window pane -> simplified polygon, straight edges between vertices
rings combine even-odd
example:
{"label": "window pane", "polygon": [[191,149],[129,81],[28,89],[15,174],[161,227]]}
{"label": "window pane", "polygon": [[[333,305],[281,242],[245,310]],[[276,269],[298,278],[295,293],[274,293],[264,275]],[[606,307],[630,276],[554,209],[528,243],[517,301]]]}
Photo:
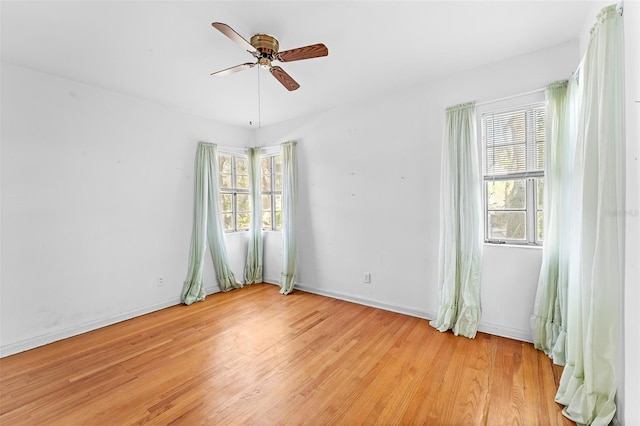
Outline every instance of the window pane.
{"label": "window pane", "polygon": [[538,210],[537,215],[537,237],[538,241],[542,242],[544,238],[544,229],[543,212]]}
{"label": "window pane", "polygon": [[274,176],[275,180],[275,186],[274,191],[282,191],[282,176],[281,174],[277,174]]}
{"label": "window pane", "polygon": [[264,211],[262,214],[262,227],[271,229],[272,225],[271,216],[271,211]]}
{"label": "window pane", "polygon": [[536,143],[536,170],[544,170],[544,157],[545,145],[544,141],[540,141]]}
{"label": "window pane", "polygon": [[261,174],[270,174],[271,172],[271,157],[261,158]]}
{"label": "window pane", "polygon": [[230,156],[223,155],[219,155],[219,169],[220,173],[231,173],[231,165],[232,157]]}
{"label": "window pane", "polygon": [[280,230],[282,227],[282,212],[280,211],[276,211],[275,214],[275,228],[276,230]]}
{"label": "window pane", "polygon": [[262,201],[261,202],[262,210],[265,211],[270,211],[271,209],[271,195],[262,195],[261,198]]}
{"label": "window pane", "polygon": [[249,228],[250,220],[250,213],[239,213],[237,217],[237,229],[247,229]]}
{"label": "window pane", "polygon": [[537,209],[543,209],[544,195],[544,182],[543,178],[539,178],[541,179],[537,179],[537,198],[536,202],[537,206]]}
{"label": "window pane", "polygon": [[247,158],[236,157],[236,174],[241,174],[248,175],[248,162]]}
{"label": "window pane", "polygon": [[501,144],[521,143],[526,141],[526,110],[513,111],[488,115],[485,119],[485,132],[487,139],[495,142]]}
{"label": "window pane", "polygon": [[232,212],[232,194],[221,194],[221,209],[223,213],[230,212]]}
{"label": "window pane", "polygon": [[233,217],[232,213],[226,213],[222,215],[224,226],[224,230],[227,231],[233,231]]}
{"label": "window pane", "polygon": [[262,174],[261,179],[261,188],[262,192],[270,192],[271,190],[271,175]]}
{"label": "window pane", "polygon": [[278,211],[282,209],[282,204],[281,199],[282,201],[282,196],[280,195],[274,195],[275,209],[275,210],[279,210]]}
{"label": "window pane", "polygon": [[237,194],[236,196],[237,208],[238,212],[245,212],[250,211],[250,201],[249,194]]}
{"label": "window pane", "polygon": [[535,158],[536,170],[544,170],[544,154],[545,150],[546,130],[546,108],[540,108],[535,110],[534,109],[535,123],[536,129],[535,136],[536,160]]}
{"label": "window pane", "polygon": [[279,155],[273,157],[274,167],[274,172],[276,173],[280,173],[282,172],[281,161],[281,156]]}
{"label": "window pane", "polygon": [[510,173],[527,172],[526,157],[526,143],[504,146],[492,145],[487,145],[486,152],[486,159],[487,175],[501,175]]}
{"label": "window pane", "polygon": [[487,181],[487,205],[490,210],[501,209],[525,209],[526,203],[526,183],[524,179],[518,179],[520,180]]}
{"label": "window pane", "polygon": [[542,242],[543,230],[544,183],[542,176],[533,178],[517,178],[512,174],[522,174],[533,172],[544,172],[546,133],[546,107],[541,103],[530,106],[524,106],[517,110],[483,114],[481,120],[482,127],[485,181],[485,198],[486,202],[485,223],[488,240],[520,241],[524,243]]}
{"label": "window pane", "polygon": [[236,187],[238,189],[248,189],[249,187],[249,179],[248,175],[236,175],[237,184]]}
{"label": "window pane", "polygon": [[247,190],[249,189],[248,162],[247,157],[219,154],[221,196],[221,201],[222,215],[225,231],[232,231],[248,229],[250,222],[251,203],[250,195]]}
{"label": "window pane", "polygon": [[222,174],[221,172],[220,177],[220,187],[223,188],[233,188],[231,174]]}
{"label": "window pane", "polygon": [[534,107],[536,108],[482,115],[482,123],[483,139],[485,158],[485,175],[499,175],[511,173],[530,171],[544,171],[544,163],[545,130],[546,112],[545,107]]}
{"label": "window pane", "polygon": [[499,212],[493,211],[488,213],[488,238],[494,240],[526,240],[526,212]]}

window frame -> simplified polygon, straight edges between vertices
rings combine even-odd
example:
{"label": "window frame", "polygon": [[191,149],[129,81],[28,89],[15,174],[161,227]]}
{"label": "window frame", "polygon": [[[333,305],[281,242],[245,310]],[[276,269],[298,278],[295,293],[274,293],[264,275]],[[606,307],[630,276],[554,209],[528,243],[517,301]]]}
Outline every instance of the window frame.
{"label": "window frame", "polygon": [[[544,183],[546,160],[543,164],[543,170],[530,170],[527,166],[527,171],[500,175],[487,175],[487,145],[485,137],[483,124],[485,116],[489,115],[528,110],[543,107],[545,111],[545,144],[546,142],[546,128],[548,121],[546,114],[546,102],[544,98],[544,91],[540,90],[522,95],[478,105],[476,109],[477,118],[476,119],[479,149],[478,154],[481,167],[480,174],[483,209],[483,235],[485,244],[500,244],[520,246],[542,247],[544,239],[538,238],[538,216],[542,211],[543,198],[538,204],[538,182]],[[488,192],[488,185],[492,182],[503,181],[508,180],[524,180],[526,195],[523,209],[507,209],[493,210],[489,208]],[[489,238],[489,214],[493,211],[524,211],[526,216],[525,222],[526,234],[524,240]],[[528,153],[535,151],[535,141],[528,138],[525,147]],[[541,229],[544,233],[544,222]]]}
{"label": "window frame", "polygon": [[[222,187],[222,175],[228,173],[223,173],[219,166],[220,161],[218,158],[218,168],[219,180],[218,184],[220,193],[220,198],[219,203],[223,229],[225,233],[230,233],[245,232],[249,231],[250,227],[242,228],[238,228],[238,218],[240,214],[251,214],[251,210],[245,211],[238,211],[238,195],[245,194],[250,198],[250,188],[241,188],[237,187],[237,176],[238,176],[236,163],[238,159],[242,159],[248,162],[248,156],[245,150],[240,152],[233,150],[218,149],[218,157],[226,156],[231,158],[231,177],[232,187]],[[224,211],[222,199],[225,194],[232,195],[232,211]],[[232,221],[232,229],[226,229],[224,215],[231,213]]]}

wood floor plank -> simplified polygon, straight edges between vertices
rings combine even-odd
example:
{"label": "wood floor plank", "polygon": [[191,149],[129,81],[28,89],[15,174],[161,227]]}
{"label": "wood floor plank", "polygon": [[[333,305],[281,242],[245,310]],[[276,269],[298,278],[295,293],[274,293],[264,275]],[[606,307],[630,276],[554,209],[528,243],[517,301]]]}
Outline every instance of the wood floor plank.
{"label": "wood floor plank", "polygon": [[438,332],[425,320],[298,291],[283,297],[274,285],[260,284],[210,296],[205,301],[188,306],[176,306],[6,358],[0,359],[0,424],[15,425],[234,424],[283,424],[486,425],[573,425],[561,413],[561,407],[553,401],[562,370],[529,344],[481,333],[474,340]]}

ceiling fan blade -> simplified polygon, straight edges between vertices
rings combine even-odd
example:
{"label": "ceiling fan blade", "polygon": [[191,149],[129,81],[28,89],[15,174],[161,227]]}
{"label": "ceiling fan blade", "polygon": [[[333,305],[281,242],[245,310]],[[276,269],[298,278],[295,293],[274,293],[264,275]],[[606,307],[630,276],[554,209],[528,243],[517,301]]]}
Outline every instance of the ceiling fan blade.
{"label": "ceiling fan blade", "polygon": [[270,67],[270,71],[275,78],[289,91],[293,91],[299,88],[300,86],[295,80],[280,67],[276,66]]}
{"label": "ceiling fan blade", "polygon": [[288,62],[319,57],[326,56],[328,55],[328,48],[324,44],[321,43],[289,50],[278,53],[277,59],[283,62]]}
{"label": "ceiling fan blade", "polygon": [[255,53],[257,52],[254,46],[253,46],[245,39],[229,26],[226,24],[218,22],[213,22],[212,26],[218,30],[241,47],[251,53]]}
{"label": "ceiling fan blade", "polygon": [[254,67],[258,63],[245,63],[219,71],[212,73],[211,74],[211,75],[222,76],[227,75],[241,71],[250,68]]}

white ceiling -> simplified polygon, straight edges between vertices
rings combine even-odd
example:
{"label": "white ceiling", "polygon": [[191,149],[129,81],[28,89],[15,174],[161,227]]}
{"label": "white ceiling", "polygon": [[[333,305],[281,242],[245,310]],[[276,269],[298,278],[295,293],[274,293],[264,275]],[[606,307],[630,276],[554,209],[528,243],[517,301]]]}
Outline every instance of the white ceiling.
{"label": "white ceiling", "polygon": [[[314,113],[407,86],[556,45],[578,37],[590,7],[589,2],[569,1],[514,1],[510,2],[410,1],[273,2],[165,1],[70,1],[64,2],[2,1],[2,60],[7,62],[133,96],[160,102],[190,113],[241,126],[249,126],[249,121],[266,125]],[[251,56],[211,26],[214,21],[225,22],[248,40],[254,33],[267,33],[278,37],[281,51],[323,41],[329,48],[329,57],[279,64],[302,86],[296,92],[288,92],[268,72],[257,67],[224,77],[211,77],[209,73],[254,60]]]}

